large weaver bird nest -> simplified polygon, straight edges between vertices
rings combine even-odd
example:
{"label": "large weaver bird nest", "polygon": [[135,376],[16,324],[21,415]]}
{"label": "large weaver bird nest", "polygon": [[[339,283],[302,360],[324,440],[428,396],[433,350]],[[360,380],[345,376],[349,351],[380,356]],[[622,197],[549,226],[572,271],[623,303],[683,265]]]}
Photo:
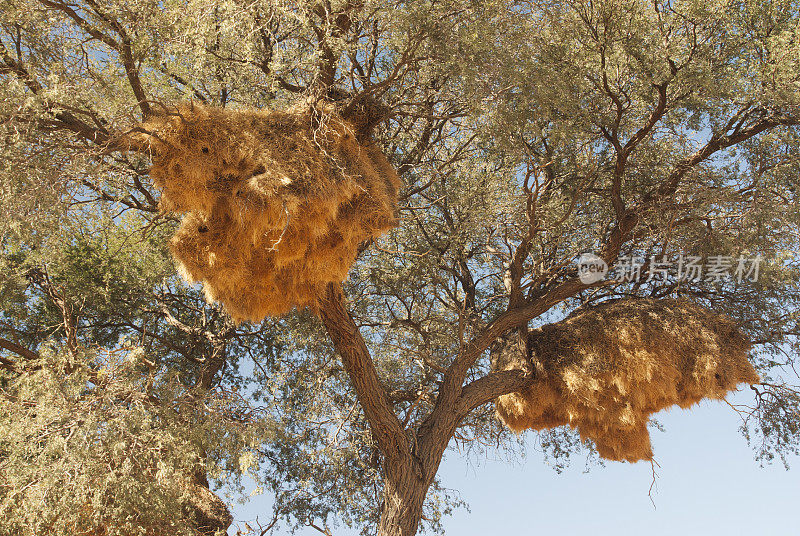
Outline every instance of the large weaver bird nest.
{"label": "large weaver bird nest", "polygon": [[600,456],[612,460],[651,460],[653,455],[647,425],[650,414],[673,405],[687,408],[705,398],[722,399],[740,383],[756,383],[760,379],[748,359],[750,343],[730,319],[684,300],[626,299],[607,302],[575,313],[563,321],[532,330],[528,337],[528,357],[524,357],[517,344],[508,344],[492,358],[494,370],[522,369],[533,373],[534,383],[524,391],[499,397],[496,406],[498,417],[511,429],[518,432],[527,429],[539,430],[568,425],[578,430],[582,439],[593,441]]}
{"label": "large weaver bird nest", "polygon": [[380,235],[396,225],[397,192],[400,184],[397,174],[381,150],[363,133],[365,125],[344,119],[330,106],[302,104],[284,111],[229,110],[190,103],[166,110],[144,122],[131,137],[133,147],[152,153],[151,179],[162,192],[162,209],[186,214],[170,245],[183,276],[191,282],[202,281],[207,300],[221,302],[235,321],[259,321],[268,315],[280,315],[295,307],[314,307],[327,283],[344,281],[362,243]]}

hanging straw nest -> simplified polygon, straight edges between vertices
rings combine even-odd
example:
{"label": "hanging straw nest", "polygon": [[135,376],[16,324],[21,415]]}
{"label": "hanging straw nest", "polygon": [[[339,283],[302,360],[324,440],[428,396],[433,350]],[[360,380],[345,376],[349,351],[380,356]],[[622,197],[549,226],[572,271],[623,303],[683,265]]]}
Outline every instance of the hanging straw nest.
{"label": "hanging straw nest", "polygon": [[653,458],[647,423],[651,414],[673,405],[687,408],[705,398],[722,399],[740,383],[756,383],[760,379],[747,359],[750,343],[730,319],[683,300],[626,299],[607,302],[575,313],[563,321],[530,331],[528,339],[529,355],[527,360],[513,345],[507,346],[492,363],[495,370],[521,369],[533,372],[536,381],[526,391],[500,396],[496,404],[498,417],[516,433],[526,429],[540,430],[568,424],[577,429],[584,440],[592,439],[601,458],[633,462]]}
{"label": "hanging straw nest", "polygon": [[280,315],[295,307],[314,307],[326,284],[344,280],[357,255],[360,244],[382,234],[397,224],[396,211],[399,178],[388,160],[367,134],[373,125],[360,107],[352,122],[341,118],[333,107],[302,104],[285,111],[231,110],[189,103],[168,110],[146,121],[131,138],[133,147],[151,152],[153,160],[150,176],[162,193],[162,209],[186,214],[170,245],[183,276],[191,282],[202,281],[207,300],[221,302],[236,321],[259,321],[268,315]]}

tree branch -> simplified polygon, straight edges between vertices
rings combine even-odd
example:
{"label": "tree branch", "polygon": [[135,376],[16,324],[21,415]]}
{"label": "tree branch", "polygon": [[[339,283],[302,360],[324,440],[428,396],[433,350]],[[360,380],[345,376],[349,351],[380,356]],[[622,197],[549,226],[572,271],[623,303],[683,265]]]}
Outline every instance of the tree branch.
{"label": "tree branch", "polygon": [[506,370],[488,374],[464,386],[456,405],[455,412],[457,419],[461,420],[473,409],[490,402],[503,395],[522,390],[533,382],[533,376],[521,370]]}
{"label": "tree branch", "polygon": [[39,358],[39,355],[35,352],[6,339],[0,338],[0,347],[28,360],[35,360]]}
{"label": "tree branch", "polygon": [[327,286],[326,292],[319,305],[319,314],[341,358],[352,383],[369,424],[373,437],[389,463],[407,463],[411,461],[407,438],[402,425],[393,411],[385,391],[380,382],[375,366],[368,349],[351,315],[346,307],[343,294],[339,284],[332,283]]}
{"label": "tree branch", "polygon": [[348,0],[339,12],[330,12],[330,3],[319,2],[314,12],[323,20],[324,28],[314,27],[320,49],[321,58],[320,58],[318,75],[314,85],[320,95],[325,93],[334,85],[336,78],[337,65],[339,58],[330,41],[332,39],[339,39],[349,30],[352,24],[351,12],[357,7],[358,2]]}
{"label": "tree branch", "polygon": [[91,5],[97,15],[112,28],[120,36],[120,40],[114,48],[120,54],[129,84],[133,92],[144,118],[150,116],[152,112],[141,82],[139,71],[133,52],[132,40],[123,26],[118,21],[102,11],[98,5],[94,0],[87,0],[87,4]]}
{"label": "tree branch", "polygon": [[707,144],[689,157],[678,163],[665,181],[654,190],[648,193],[644,198],[644,204],[651,204],[675,193],[682,179],[688,171],[698,164],[706,160],[716,152],[747,140],[763,132],[778,126],[792,126],[800,124],[800,120],[794,116],[778,114],[773,114],[743,129],[738,128],[730,135],[719,133],[714,134]]}
{"label": "tree branch", "polygon": [[[45,99],[43,104],[45,112],[49,113],[63,128],[78,134],[85,139],[101,145],[108,143],[110,135],[104,130],[90,126],[76,118],[73,114],[65,110],[54,112],[55,104]],[[40,95],[44,88],[40,84],[23,65],[13,58],[1,41],[0,43],[0,73],[8,72],[13,74],[24,83],[33,94]]]}

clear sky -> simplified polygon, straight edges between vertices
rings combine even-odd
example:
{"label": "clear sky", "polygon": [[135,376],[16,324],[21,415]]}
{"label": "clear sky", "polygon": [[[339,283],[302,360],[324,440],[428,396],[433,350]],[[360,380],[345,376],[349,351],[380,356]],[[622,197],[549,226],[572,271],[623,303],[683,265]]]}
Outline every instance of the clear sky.
{"label": "clear sky", "polygon": [[[689,410],[674,408],[657,415],[666,432],[651,431],[656,459],[660,465],[651,501],[648,492],[653,478],[650,463],[632,464],[609,462],[604,466],[594,466],[585,474],[585,458],[577,457],[561,475],[544,463],[542,454],[531,448],[527,457],[520,462],[511,464],[501,459],[468,459],[451,450],[442,464],[440,475],[444,486],[459,490],[472,512],[461,509],[444,522],[446,534],[456,536],[490,536],[500,534],[544,534],[641,535],[655,536],[666,535],[800,535],[800,458],[790,460],[792,468],[787,472],[780,462],[762,467],[754,460],[753,452],[738,431],[739,416],[723,402],[705,402]],[[268,497],[261,497],[233,511],[237,519],[251,517],[261,509],[268,514],[271,505]],[[340,528],[332,531],[334,536],[351,536],[358,533]],[[320,536],[316,530],[298,531],[301,536]],[[751,401],[748,393],[736,395],[741,401]]]}

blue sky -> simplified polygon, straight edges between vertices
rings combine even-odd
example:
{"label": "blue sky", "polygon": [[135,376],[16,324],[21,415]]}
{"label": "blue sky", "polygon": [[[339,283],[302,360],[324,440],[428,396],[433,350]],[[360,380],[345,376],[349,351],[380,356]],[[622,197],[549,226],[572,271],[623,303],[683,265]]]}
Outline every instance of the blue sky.
{"label": "blue sky", "polygon": [[[738,431],[739,417],[728,405],[717,401],[707,401],[689,410],[674,408],[657,415],[666,432],[652,431],[654,451],[658,463],[656,484],[651,498],[648,494],[652,480],[651,466],[647,463],[630,464],[609,462],[585,472],[585,458],[577,457],[561,475],[545,464],[541,454],[531,447],[526,458],[512,464],[503,459],[468,458],[450,450],[442,465],[440,475],[444,486],[458,490],[470,506],[471,513],[462,508],[444,522],[446,534],[462,536],[491,536],[502,532],[512,534],[576,534],[583,531],[595,535],[719,535],[800,534],[800,481],[796,472],[800,458],[791,458],[792,470],[786,471],[780,462],[762,467],[754,460],[753,452]],[[268,497],[261,497],[233,511],[238,519],[254,516],[261,508],[267,514],[271,505]],[[358,533],[340,528],[332,531],[334,536],[351,536]],[[735,395],[736,401],[750,402],[749,392]],[[301,536],[320,536],[316,530],[298,531]]]}
{"label": "blue sky", "polygon": [[542,463],[540,454],[531,453],[524,464],[512,465],[494,460],[471,468],[456,456],[450,456],[442,471],[450,486],[461,489],[463,498],[471,504],[472,515],[460,512],[444,526],[448,533],[463,536],[495,533],[500,529],[526,534],[556,530],[563,534],[576,534],[585,530],[597,535],[646,534],[650,536],[682,534],[722,535],[755,534],[800,534],[797,509],[800,504],[800,482],[795,471],[786,471],[780,463],[760,468],[747,444],[738,432],[738,417],[728,406],[718,402],[706,402],[688,411],[675,408],[659,415],[659,420],[667,431],[652,433],[658,473],[651,502],[648,492],[652,479],[651,466],[645,463],[631,464],[608,462],[605,467],[594,467],[587,473],[583,473],[584,465],[577,460],[560,476]]}

